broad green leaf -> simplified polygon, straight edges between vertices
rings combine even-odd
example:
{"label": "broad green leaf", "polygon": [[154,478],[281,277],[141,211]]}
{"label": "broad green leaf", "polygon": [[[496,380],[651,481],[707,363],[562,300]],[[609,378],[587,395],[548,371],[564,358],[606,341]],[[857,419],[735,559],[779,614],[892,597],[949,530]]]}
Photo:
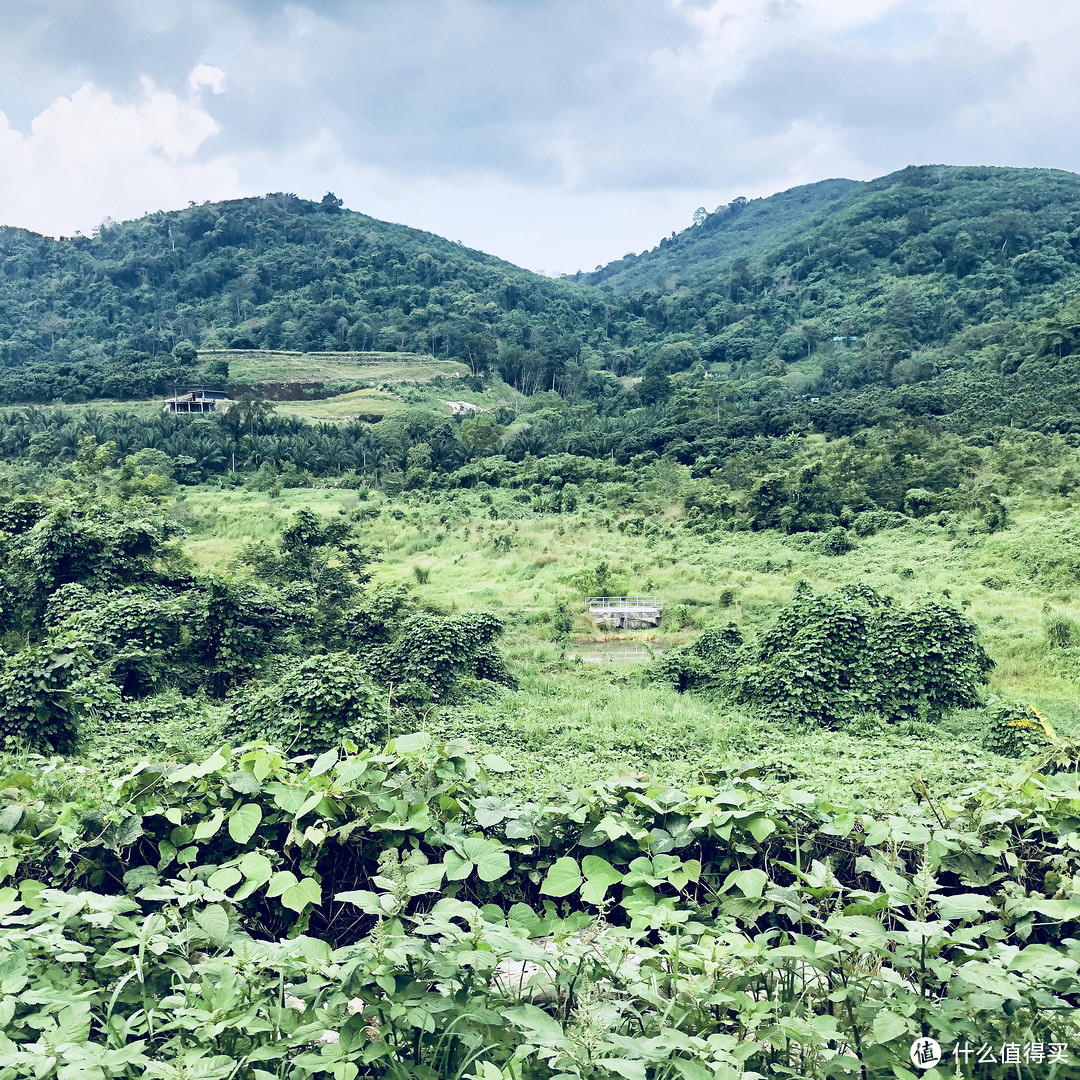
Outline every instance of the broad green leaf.
{"label": "broad green leaf", "polygon": [[239,868],[247,878],[260,882],[269,881],[273,873],[272,862],[265,856],[258,852],[248,852],[239,861]]}
{"label": "broad green leaf", "polygon": [[340,763],[336,771],[335,778],[338,784],[343,787],[353,782],[367,771],[370,763],[368,759],[350,759]]}
{"label": "broad green leaf", "polygon": [[481,880],[488,882],[500,879],[510,871],[510,861],[506,852],[497,850],[486,853],[476,860],[477,873]]}
{"label": "broad green leaf", "polygon": [[336,764],[339,756],[337,747],[328,750],[318,757],[311,769],[310,775],[313,777],[318,776],[326,772]]}
{"label": "broad green leaf", "polygon": [[461,850],[464,855],[475,862],[489,852],[501,850],[499,845],[494,842],[483,837],[471,836],[461,841]]}
{"label": "broad green leaf", "polygon": [[245,771],[237,771],[227,776],[227,782],[230,788],[239,794],[248,795],[256,795],[260,790],[261,784],[253,774]]}
{"label": "broad green leaf", "polygon": [[864,915],[834,915],[829,918],[825,924],[828,929],[838,932],[846,937],[857,940],[862,947],[884,945],[886,941],[886,932],[882,923],[870,916]]}
{"label": "broad green leaf", "polygon": [[295,814],[297,820],[302,818],[321,803],[325,796],[324,792],[316,791],[309,795],[307,799],[300,805]]}
{"label": "broad green leaf", "polygon": [[281,895],[287,889],[296,885],[297,880],[294,874],[289,871],[279,871],[270,878],[267,888],[266,894],[269,898]]}
{"label": "broad green leaf", "polygon": [[755,817],[750,820],[746,826],[755,840],[761,843],[771,835],[776,829],[776,823],[771,818],[765,817]]}
{"label": "broad green leaf", "polygon": [[485,881],[497,880],[509,872],[510,865],[508,856],[497,843],[482,837],[469,837],[464,840],[461,845],[465,855],[476,866],[479,877]]}
{"label": "broad green leaf", "polygon": [[583,881],[576,860],[568,856],[562,856],[550,868],[540,890],[541,894],[559,897],[565,896],[577,890]]}
{"label": "broad green leaf", "polygon": [[716,1072],[697,1062],[686,1059],[676,1059],[671,1062],[682,1080],[728,1080],[728,1076],[734,1080],[738,1075],[732,1067],[725,1067],[730,1070],[726,1073],[722,1072]]}
{"label": "broad green leaf", "polygon": [[627,1080],[647,1080],[646,1066],[644,1061],[627,1058],[606,1058],[595,1060],[594,1064],[616,1073]]}
{"label": "broad green leaf", "polygon": [[725,890],[733,885],[739,889],[743,896],[756,898],[761,896],[768,879],[764,871],[757,868],[734,871],[729,874],[725,882]]}
{"label": "broad green leaf", "polygon": [[243,879],[244,875],[238,868],[229,866],[220,868],[208,878],[207,883],[212,889],[225,892]]}
{"label": "broad green leaf", "polygon": [[489,753],[482,756],[480,760],[481,766],[489,772],[504,773],[508,773],[514,771],[514,766],[499,755]]}
{"label": "broad green leaf", "polygon": [[406,884],[410,896],[415,896],[440,889],[446,868],[443,863],[432,863],[414,868],[406,877]]}
{"label": "broad green leaf", "polygon": [[623,880],[623,874],[602,857],[594,855],[587,855],[582,859],[581,868],[586,880],[581,890],[582,902],[597,905],[601,903],[609,887]]}
{"label": "broad green leaf", "polygon": [[355,890],[335,894],[334,900],[353,904],[359,907],[368,914],[381,915],[387,914],[387,909],[382,906],[380,894],[369,890]]}
{"label": "broad green leaf", "polygon": [[960,966],[957,972],[958,976],[970,985],[987,992],[1007,999],[1016,1000],[1022,999],[1022,995],[1015,985],[1008,979],[1003,970],[979,961],[971,960]]}
{"label": "broad green leaf", "polygon": [[502,1010],[502,1015],[516,1025],[529,1031],[533,1031],[563,1039],[564,1033],[561,1024],[555,1019],[535,1005],[527,1004],[521,1006]]}
{"label": "broad green leaf", "polygon": [[232,811],[229,817],[228,830],[231,837],[237,844],[246,845],[257,829],[262,819],[262,811],[259,805],[252,803],[246,803]]}
{"label": "broad green leaf", "polygon": [[825,823],[820,830],[822,834],[844,837],[848,836],[854,827],[856,819],[854,813],[849,812],[839,815],[831,821]]}
{"label": "broad green leaf", "polygon": [[915,1026],[912,1021],[896,1013],[882,1009],[875,1015],[873,1023],[873,1031],[875,1039],[880,1043],[888,1043],[902,1035],[913,1031]]}
{"label": "broad green leaf", "polygon": [[198,925],[216,945],[222,945],[226,941],[229,931],[229,920],[225,909],[219,904],[210,904],[205,907],[194,912],[195,921]]}
{"label": "broad green leaf", "polygon": [[995,910],[995,905],[987,896],[973,893],[963,893],[952,895],[943,895],[933,894],[931,898],[937,901],[939,916],[944,919],[951,920],[957,919],[965,921],[974,921],[978,919],[981,913]]}
{"label": "broad green leaf", "polygon": [[265,752],[260,757],[256,759],[253,765],[252,771],[257,780],[263,781],[282,764],[281,758],[276,754]]}
{"label": "broad green leaf", "polygon": [[57,1015],[58,1027],[52,1035],[56,1043],[68,1043],[83,1044],[89,1038],[91,1026],[91,1010],[89,1002],[76,1002],[61,1009]]}
{"label": "broad green leaf", "polygon": [[461,856],[453,850],[449,850],[444,854],[443,863],[446,869],[447,879],[453,881],[466,879],[475,867],[472,861]]}
{"label": "broad green leaf", "polygon": [[320,905],[322,901],[321,887],[313,878],[305,877],[296,884],[285,889],[281,895],[281,901],[284,906],[301,914],[308,904],[316,906]]}
{"label": "broad green leaf", "polygon": [[426,748],[431,744],[432,738],[429,732],[416,732],[400,736],[392,742],[392,752],[402,756],[416,753]]}
{"label": "broad green leaf", "polygon": [[125,888],[130,892],[134,892],[139,889],[147,886],[156,885],[160,879],[160,874],[154,866],[142,865],[131,869],[124,873],[123,880]]}
{"label": "broad green leaf", "polygon": [[225,817],[224,811],[219,808],[214,811],[210,818],[199,822],[194,831],[193,839],[199,841],[211,838],[216,834]]}

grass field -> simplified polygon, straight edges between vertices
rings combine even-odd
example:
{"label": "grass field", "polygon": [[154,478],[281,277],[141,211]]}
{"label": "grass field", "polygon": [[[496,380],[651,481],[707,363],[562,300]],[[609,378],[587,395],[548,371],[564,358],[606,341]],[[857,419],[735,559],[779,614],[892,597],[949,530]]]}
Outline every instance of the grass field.
{"label": "grass field", "polygon": [[372,352],[312,353],[247,350],[201,351],[200,358],[203,362],[223,360],[228,362],[230,381],[246,383],[271,382],[302,382],[321,381],[331,383],[356,382],[427,383],[437,376],[456,377],[468,374],[468,368],[458,361],[442,360],[417,354]]}
{"label": "grass field", "polygon": [[[488,409],[504,404],[513,406],[522,400],[522,396],[495,377],[489,389],[481,393],[470,390],[463,381],[469,370],[463,363],[404,353],[300,353],[222,350],[200,353],[203,360],[228,360],[230,383],[254,385],[273,382],[324,382],[333,387],[356,385],[360,387],[327,398],[272,402],[278,414],[296,416],[313,423],[343,423],[354,419],[375,420],[395,411],[419,406],[444,415],[453,415],[452,401],[464,401]],[[84,403],[49,406],[77,414],[87,410],[100,413],[127,412],[145,419],[158,414],[164,409],[161,397],[147,400],[123,401],[100,399]]]}
{"label": "grass field", "polygon": [[[831,558],[778,533],[692,534],[682,528],[670,506],[658,536],[621,533],[611,512],[595,505],[573,515],[532,515],[507,492],[492,492],[489,506],[477,492],[434,493],[389,501],[377,492],[363,500],[347,490],[289,490],[274,498],[259,492],[195,489],[182,502],[191,532],[187,548],[203,567],[223,567],[248,543],[271,540],[297,507],[306,506],[328,515],[349,515],[362,505],[381,511],[361,527],[363,536],[379,554],[373,583],[406,583],[422,601],[442,611],[491,610],[507,619],[505,648],[522,686],[498,699],[431,715],[430,725],[442,735],[466,735],[479,745],[531,763],[525,784],[530,790],[557,782],[578,783],[630,769],[686,781],[702,771],[763,762],[794,778],[877,801],[908,798],[912,771],[941,786],[956,787],[982,770],[1010,767],[978,745],[981,714],[958,714],[939,726],[870,726],[865,730],[795,731],[647,681],[644,664],[573,662],[552,640],[549,625],[556,602],[565,600],[575,614],[574,643],[643,642],[660,651],[691,639],[703,626],[733,621],[750,634],[767,626],[801,580],[820,590],[863,581],[904,603],[925,597],[948,600],[975,620],[996,666],[988,692],[1031,703],[1047,713],[1063,734],[1080,729],[1076,683],[1080,670],[1080,649],[1051,647],[1043,626],[1046,610],[1077,616],[1071,570],[1056,557],[1080,523],[1077,511],[1032,503],[1018,508],[1012,528],[993,536],[921,522],[863,539],[848,555]],[[591,573],[606,563],[611,592],[657,593],[666,604],[659,630],[601,633],[592,626],[583,603]]]}

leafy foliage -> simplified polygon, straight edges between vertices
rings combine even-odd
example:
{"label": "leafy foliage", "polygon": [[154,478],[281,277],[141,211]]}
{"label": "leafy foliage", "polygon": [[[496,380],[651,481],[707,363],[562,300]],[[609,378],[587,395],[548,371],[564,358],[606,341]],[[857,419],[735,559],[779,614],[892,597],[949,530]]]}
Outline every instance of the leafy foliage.
{"label": "leafy foliage", "polygon": [[83,658],[78,648],[59,640],[7,657],[0,672],[0,737],[5,750],[29,749],[44,752],[67,753],[74,747],[78,733],[78,719],[82,704],[72,691],[72,684],[80,673]]}
{"label": "leafy foliage", "polygon": [[905,609],[866,586],[845,586],[831,594],[816,594],[802,584],[790,605],[780,612],[774,624],[755,641],[740,647],[741,635],[735,626],[708,629],[690,645],[665,655],[653,668],[679,690],[712,690],[768,710],[774,716],[831,726],[865,713],[878,713],[888,720],[935,719],[946,709],[978,705],[977,691],[994,665],[979,642],[976,625],[952,608],[930,601]]}
{"label": "leafy foliage", "polygon": [[1033,752],[1050,746],[1057,741],[1056,734],[1042,716],[1031,707],[1008,701],[994,701],[987,710],[987,729],[984,742],[988,749],[1005,756],[1018,757],[1030,757]]}
{"label": "leafy foliage", "polygon": [[809,1079],[907,1074],[912,1040],[925,1033],[942,1045],[1038,1043],[1066,1069],[1075,1068],[1077,981],[1075,851],[1068,845],[1080,799],[1075,777],[1030,775],[1010,791],[979,785],[941,808],[934,801],[885,818],[798,792],[766,792],[750,780],[684,792],[627,779],[554,795],[543,805],[491,797],[483,767],[456,747],[413,734],[396,739],[384,753],[343,756],[333,749],[306,767],[259,747],[178,766],[145,765],[81,804],[61,768],[35,761],[5,783],[0,833],[7,924],[0,928],[11,1014],[0,1045],[4,1077],[46,1071],[52,1046],[64,1045],[66,1069],[106,1067],[116,1076],[166,1075],[169,1068],[263,1080],[267,1065],[297,1080],[320,1076],[548,1077],[797,1075]]}
{"label": "leafy foliage", "polygon": [[740,669],[735,693],[740,699],[762,705],[794,719],[834,725],[863,712],[877,712],[891,720],[935,718],[946,708],[977,706],[977,687],[985,682],[993,663],[979,643],[975,625],[956,610],[930,601],[905,610],[869,587],[845,587],[831,594],[816,594],[804,587],[755,645],[747,664]]}
{"label": "leafy foliage", "polygon": [[729,685],[731,675],[737,666],[743,639],[742,634],[736,626],[730,624],[726,626],[708,628],[688,645],[668,651],[651,667],[658,677],[670,682],[679,693],[694,690],[725,690]]}
{"label": "leafy foliage", "polygon": [[475,612],[452,616],[417,615],[405,622],[395,640],[363,655],[364,663],[377,681],[392,688],[396,699],[405,703],[448,702],[462,687],[463,680],[483,680],[502,685],[514,685],[514,680],[498,653],[495,643],[503,628],[502,620],[490,613]]}
{"label": "leafy foliage", "polygon": [[257,693],[239,708],[232,731],[245,740],[263,740],[288,751],[300,748],[319,753],[348,739],[362,746],[372,745],[380,728],[385,728],[386,708],[382,693],[367,674],[361,661],[345,653],[330,653],[305,659],[275,684]]}

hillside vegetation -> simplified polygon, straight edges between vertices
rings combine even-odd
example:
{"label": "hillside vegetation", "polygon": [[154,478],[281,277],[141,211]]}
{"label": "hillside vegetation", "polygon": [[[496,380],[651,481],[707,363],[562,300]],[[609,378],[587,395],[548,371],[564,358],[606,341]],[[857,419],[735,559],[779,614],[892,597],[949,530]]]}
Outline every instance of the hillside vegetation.
{"label": "hillside vegetation", "polygon": [[[0,249],[0,1080],[317,1080],[948,1080],[1065,1080],[1078,1074],[1080,1001],[1080,177],[1047,170],[919,167],[865,184],[836,180],[720,209],[649,251],[575,280],[548,280],[433,236],[287,195],[192,207],[56,242],[7,228]],[[606,631],[589,618],[586,596],[659,595],[661,624],[648,630]],[[225,411],[168,416],[159,397],[178,382],[231,391]]]}

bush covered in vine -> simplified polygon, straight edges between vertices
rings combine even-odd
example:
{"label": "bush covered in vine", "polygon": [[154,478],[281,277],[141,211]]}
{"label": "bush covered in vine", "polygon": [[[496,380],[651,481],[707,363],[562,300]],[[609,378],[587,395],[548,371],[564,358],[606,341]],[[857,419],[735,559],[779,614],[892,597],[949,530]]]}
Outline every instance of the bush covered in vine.
{"label": "bush covered in vine", "polygon": [[670,652],[652,669],[680,691],[709,689],[782,718],[832,727],[863,713],[879,714],[889,720],[934,719],[947,709],[978,706],[978,688],[986,682],[993,663],[979,642],[976,625],[954,608],[929,600],[905,609],[867,586],[845,586],[831,593],[817,594],[803,584],[772,626],[752,642],[742,645],[739,630],[733,626],[710,628],[688,646]]}
{"label": "bush covered in vine", "polygon": [[737,674],[735,697],[786,718],[831,726],[862,713],[878,713],[890,720],[933,719],[949,708],[977,706],[979,686],[985,683],[993,663],[979,642],[976,625],[954,608],[929,600],[905,609],[867,586],[846,586],[827,594],[818,594],[803,585],[772,627],[761,636]]}
{"label": "bush covered in vine", "polygon": [[362,662],[346,653],[331,653],[308,657],[274,684],[261,690],[236,709],[232,732],[246,741],[262,740],[286,750],[320,752],[348,738],[360,746],[371,746],[385,726],[385,703],[383,693],[366,672]]}
{"label": "bush covered in vine", "polygon": [[1011,701],[999,700],[991,703],[987,710],[986,729],[983,744],[988,750],[1006,757],[1026,757],[1036,751],[1046,749],[1055,741],[1055,734],[1048,724],[1032,707]]}

